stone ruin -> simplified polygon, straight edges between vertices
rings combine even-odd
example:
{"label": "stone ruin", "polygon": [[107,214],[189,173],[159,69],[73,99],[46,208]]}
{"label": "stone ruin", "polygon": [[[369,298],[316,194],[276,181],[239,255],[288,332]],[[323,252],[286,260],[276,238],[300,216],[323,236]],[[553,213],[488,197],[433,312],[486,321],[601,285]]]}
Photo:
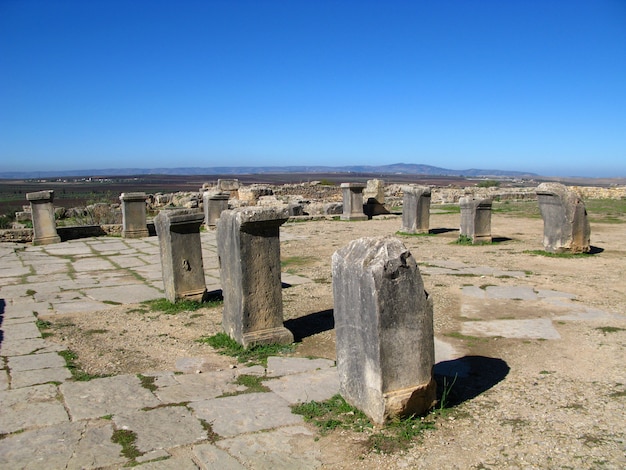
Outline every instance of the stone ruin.
{"label": "stone ruin", "polygon": [[403,188],[402,225],[401,231],[407,233],[413,234],[422,233],[429,233],[430,204],[431,200],[431,191],[429,187],[419,186],[404,186]]}
{"label": "stone ruin", "polygon": [[163,279],[166,298],[171,302],[179,300],[203,300],[207,293],[204,271],[200,235],[200,227],[205,219],[203,213],[192,209],[167,209],[161,211],[154,220],[159,242]]}
{"label": "stone ruin", "polygon": [[146,213],[146,203],[147,195],[143,192],[133,192],[131,193],[121,193],[120,198],[122,206],[122,231],[121,233],[123,238],[139,238],[149,236]]}
{"label": "stone ruin", "polygon": [[416,261],[399,239],[390,237],[358,238],[332,255],[332,269],[338,374],[340,378],[340,392],[346,401],[361,410],[375,422],[381,424],[393,417],[426,413],[436,402],[436,384],[433,373],[434,353],[433,302],[425,291]]}
{"label": "stone ruin", "polygon": [[461,214],[460,229],[460,236],[470,238],[473,244],[488,243],[492,243],[491,226],[491,219],[492,201],[490,198],[484,199],[469,197],[464,197],[459,200]]}
{"label": "stone ruin", "polygon": [[364,214],[363,201],[363,191],[367,184],[359,183],[342,183],[341,186],[343,198],[343,211],[341,216],[341,220],[353,221],[358,220],[367,220],[368,216]]}
{"label": "stone ruin", "polygon": [[553,253],[586,253],[590,251],[590,226],[583,200],[575,191],[569,190],[563,185],[558,183],[541,183],[536,190],[539,208],[544,224],[544,230],[543,243],[545,251]]}
{"label": "stone ruin", "polygon": [[244,347],[269,343],[288,344],[293,342],[293,335],[283,324],[282,284],[281,277],[279,227],[289,219],[286,207],[271,208],[245,207],[223,212],[217,224],[217,247],[224,304],[223,309],[223,326],[226,333]]}
{"label": "stone ruin", "polygon": [[57,232],[55,218],[54,205],[53,207],[54,194],[54,190],[45,190],[26,194],[26,198],[30,202],[33,227],[33,245],[44,245],[58,243],[61,241],[60,237]]}

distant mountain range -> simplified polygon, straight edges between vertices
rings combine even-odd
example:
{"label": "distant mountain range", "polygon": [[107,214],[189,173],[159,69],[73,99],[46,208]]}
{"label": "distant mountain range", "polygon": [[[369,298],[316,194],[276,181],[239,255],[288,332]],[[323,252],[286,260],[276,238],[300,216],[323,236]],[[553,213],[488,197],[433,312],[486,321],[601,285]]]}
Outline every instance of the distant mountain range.
{"label": "distant mountain range", "polygon": [[36,178],[112,176],[157,175],[225,175],[299,173],[351,173],[415,175],[452,176],[479,177],[535,177],[539,175],[533,173],[516,171],[475,169],[457,170],[446,169],[428,165],[397,163],[395,164],[374,166],[362,165],[333,167],[329,166],[281,166],[201,167],[157,168],[148,169],[142,168],[125,168],[81,170],[41,171],[0,172],[0,178],[11,179],[32,179]]}

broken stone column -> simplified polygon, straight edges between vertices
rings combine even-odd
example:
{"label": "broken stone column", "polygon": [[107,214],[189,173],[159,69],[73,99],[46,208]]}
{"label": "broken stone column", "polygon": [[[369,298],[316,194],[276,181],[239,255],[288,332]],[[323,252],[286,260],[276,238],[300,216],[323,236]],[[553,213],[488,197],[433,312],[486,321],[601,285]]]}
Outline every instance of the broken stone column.
{"label": "broken stone column", "polygon": [[416,261],[399,239],[391,237],[359,238],[333,254],[332,265],[337,361],[341,394],[347,402],[360,409],[376,423],[380,424],[395,416],[405,416],[424,413],[434,405],[436,398],[436,383],[433,377],[434,355],[433,305],[431,299],[425,291]]}
{"label": "broken stone column", "polygon": [[222,212],[228,209],[229,193],[217,193],[203,192],[203,205],[205,217],[205,222],[206,226],[211,228],[216,226],[218,220]]}
{"label": "broken stone column", "polygon": [[204,274],[200,234],[199,230],[204,220],[204,215],[201,211],[189,209],[167,209],[159,212],[154,221],[159,242],[164,285],[166,298],[173,303],[180,299],[202,301],[207,292]]}
{"label": "broken stone column", "polygon": [[289,217],[287,207],[277,208],[243,207],[223,212],[217,223],[217,243],[221,282],[224,301],[223,312],[223,326],[226,333],[245,348],[257,344],[288,344],[293,342],[293,334],[283,326],[283,316],[279,228]]}
{"label": "broken stone column", "polygon": [[488,243],[492,243],[491,228],[491,220],[492,198],[474,198],[469,196],[459,198],[461,216],[460,231],[460,235],[470,238],[473,244]]}
{"label": "broken stone column", "polygon": [[402,186],[403,194],[402,223],[401,231],[407,233],[429,233],[429,222],[431,198],[431,188],[422,186]]}
{"label": "broken stone column", "polygon": [[576,192],[559,183],[543,183],[538,186],[536,191],[538,199],[539,208],[544,224],[544,234],[543,243],[545,251],[556,253],[568,252],[573,253],[585,253],[590,251],[590,227],[584,202]]}
{"label": "broken stone column", "polygon": [[341,186],[343,197],[343,212],[341,216],[341,220],[366,220],[368,219],[363,210],[363,191],[367,184],[359,183],[342,183]]}
{"label": "broken stone column", "polygon": [[55,215],[53,203],[54,197],[54,190],[44,190],[36,192],[27,193],[26,197],[30,204],[33,229],[33,245],[44,245],[58,243],[61,241],[56,228]]}
{"label": "broken stone column", "polygon": [[122,238],[140,238],[149,236],[146,217],[146,203],[147,195],[143,192],[133,192],[129,193],[122,193],[120,196],[122,211]]}

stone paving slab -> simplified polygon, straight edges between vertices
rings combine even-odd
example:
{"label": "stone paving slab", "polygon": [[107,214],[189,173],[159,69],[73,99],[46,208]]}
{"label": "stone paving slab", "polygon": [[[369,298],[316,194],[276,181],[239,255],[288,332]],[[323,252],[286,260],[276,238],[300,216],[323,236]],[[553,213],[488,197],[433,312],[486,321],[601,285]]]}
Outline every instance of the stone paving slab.
{"label": "stone paving slab", "polygon": [[72,264],[73,269],[78,273],[89,271],[96,271],[98,272],[108,270],[113,270],[117,268],[109,261],[105,259],[97,258],[93,258],[88,258],[80,259],[76,261]]}
{"label": "stone paving slab", "polygon": [[4,369],[0,369],[0,391],[8,390],[9,386],[9,379],[8,372]]}
{"label": "stone paving slab", "polygon": [[51,383],[61,383],[71,378],[72,376],[70,371],[65,367],[57,367],[55,368],[50,368],[21,371],[15,372],[11,370],[11,385],[12,389],[16,389],[40,384]]}
{"label": "stone paving slab", "polygon": [[202,441],[207,439],[207,434],[197,418],[184,406],[170,406],[120,415],[114,415],[113,419],[118,429],[129,429],[137,434],[136,447],[142,452],[147,452],[157,449],[177,447]]}
{"label": "stone paving slab", "polygon": [[287,402],[274,393],[251,393],[234,396],[219,398],[190,403],[189,405],[194,411],[197,417],[205,420],[211,424],[214,432],[221,436],[230,437],[241,434],[290,425],[300,424],[304,421],[301,416],[293,414]]}
{"label": "stone paving slab", "polygon": [[113,301],[125,304],[137,303],[158,298],[163,294],[158,290],[137,281],[133,283],[128,283],[123,286],[105,287],[88,289],[84,291],[87,297],[94,300],[101,301]]}
{"label": "stone paving slab", "polygon": [[244,435],[218,441],[216,445],[225,450],[242,462],[246,467],[257,470],[302,470],[317,469],[321,467],[321,451],[314,432],[303,426],[290,426],[267,432]]}
{"label": "stone paving slab", "polygon": [[139,467],[142,470],[198,470],[197,465],[190,459],[182,457],[173,457],[166,460],[154,461],[143,464]]}
{"label": "stone paving slab", "polygon": [[123,268],[130,268],[138,266],[144,266],[146,263],[136,255],[126,255],[124,256],[111,256],[110,259],[112,262],[118,265]]}
{"label": "stone paving slab", "polygon": [[58,390],[56,386],[51,384],[45,384],[21,389],[4,391],[0,392],[0,427],[0,433],[11,433],[32,427],[51,426],[70,421],[62,403],[58,399]]}
{"label": "stone paving slab", "polygon": [[28,431],[12,435],[0,440],[0,468],[9,469],[74,469],[97,468],[105,466],[117,465],[121,466],[128,460],[120,454],[121,446],[110,441],[113,431],[111,423],[84,421],[77,423],[65,423],[51,427]]}
{"label": "stone paving slab", "polygon": [[41,335],[33,320],[33,322],[22,323],[12,324],[3,324],[2,328],[5,337],[10,338],[14,341],[16,340],[27,339],[40,338]]}
{"label": "stone paving slab", "polygon": [[511,338],[526,339],[548,339],[553,340],[560,339],[560,335],[553,325],[550,319],[541,318],[537,319],[504,320],[484,321],[475,321],[462,323],[461,333],[465,335],[470,335]]}
{"label": "stone paving slab", "polygon": [[312,401],[324,401],[339,393],[339,376],[336,368],[332,368],[291,375],[287,375],[276,379],[268,380],[263,382],[268,388],[292,405]]}
{"label": "stone paving slab", "polygon": [[64,358],[53,352],[49,352],[47,353],[35,354],[11,357],[8,358],[8,366],[12,373],[16,371],[25,371],[37,369],[42,369],[60,367],[65,367],[66,364]]}
{"label": "stone paving slab", "polygon": [[45,340],[40,337],[39,338],[21,339],[13,339],[4,337],[6,338],[0,343],[0,354],[3,356],[14,356],[32,354],[36,352],[56,352],[64,350],[63,346]]}
{"label": "stone paving slab", "polygon": [[25,275],[30,274],[30,269],[25,267],[19,266],[12,266],[0,268],[0,278],[13,277],[17,277]]}
{"label": "stone paving slab", "polygon": [[288,375],[314,371],[320,369],[327,369],[335,366],[335,362],[327,359],[315,359],[271,356],[267,360],[267,375],[271,377]]}
{"label": "stone paving slab", "polygon": [[210,470],[246,470],[246,468],[233,457],[223,450],[212,444],[201,444],[194,446],[193,451],[194,455],[201,465],[203,469]]}
{"label": "stone paving slab", "polygon": [[155,384],[159,388],[153,393],[164,403],[177,403],[187,401],[199,401],[217,397],[225,393],[232,393],[239,390],[239,386],[235,384],[236,374],[230,370],[217,372],[197,374],[170,375],[168,383],[162,378],[156,380]]}
{"label": "stone paving slab", "polygon": [[60,388],[73,421],[91,418],[97,418],[111,414],[115,415],[131,413],[146,407],[155,407],[161,403],[151,392],[142,386],[138,377],[129,375],[118,376],[96,379],[86,382],[67,382],[61,385]]}
{"label": "stone paving slab", "polygon": [[487,298],[496,299],[506,299],[529,300],[533,300],[537,299],[537,295],[532,287],[522,286],[488,286],[486,289],[486,294]]}
{"label": "stone paving slab", "polygon": [[83,296],[83,300],[79,302],[74,301],[72,302],[53,302],[52,305],[54,312],[52,313],[60,314],[79,313],[97,311],[106,309],[112,306],[99,302],[86,300]]}

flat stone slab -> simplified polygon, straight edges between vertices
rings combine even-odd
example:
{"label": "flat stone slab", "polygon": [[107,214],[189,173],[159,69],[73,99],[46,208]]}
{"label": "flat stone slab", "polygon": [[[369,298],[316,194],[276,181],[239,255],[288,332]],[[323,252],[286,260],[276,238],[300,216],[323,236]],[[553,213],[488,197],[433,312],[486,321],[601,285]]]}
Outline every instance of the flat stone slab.
{"label": "flat stone slab", "polygon": [[48,353],[34,354],[22,356],[9,357],[8,362],[9,369],[13,372],[16,371],[24,371],[38,369],[42,369],[58,367],[65,367],[66,364],[64,359],[53,351]]}
{"label": "flat stone slab", "polygon": [[321,451],[314,432],[303,426],[290,426],[267,432],[240,436],[229,439],[217,441],[217,446],[226,450],[240,461],[248,468],[252,468],[256,470],[300,470],[317,469],[322,466],[321,457]]}
{"label": "flat stone slab", "polygon": [[148,407],[158,406],[161,402],[148,390],[142,386],[138,377],[129,375],[118,376],[96,379],[86,382],[69,382],[59,386],[71,415],[73,421],[83,419],[96,418],[111,414],[115,415],[126,414]]}
{"label": "flat stone slab", "polygon": [[313,401],[321,401],[326,400],[339,393],[339,376],[336,368],[326,369],[298,374],[288,375],[275,379],[262,382],[275,393],[285,400],[290,404],[295,404]]}
{"label": "flat stone slab", "polygon": [[31,370],[16,372],[12,371],[11,376],[11,385],[13,389],[21,388],[39,384],[64,382],[72,377],[71,372],[65,367],[59,367],[55,368],[51,368]]}
{"label": "flat stone slab", "polygon": [[50,427],[25,432],[6,437],[0,441],[0,468],[9,469],[23,468],[48,470],[53,469],[70,469],[75,470],[89,468],[97,468],[115,465],[123,466],[127,459],[120,455],[121,446],[110,441],[113,430],[111,422],[93,421],[84,421],[77,423],[65,423]]}
{"label": "flat stone slab", "polygon": [[325,359],[290,358],[290,357],[268,357],[267,362],[267,375],[272,377],[314,371],[320,369],[327,369],[335,366],[335,362],[331,360]]}
{"label": "flat stone slab", "polygon": [[113,419],[118,429],[128,429],[135,432],[137,436],[136,445],[140,451],[147,452],[157,449],[165,449],[195,443],[207,439],[207,434],[197,418],[184,406],[172,406],[120,415],[114,415]]}
{"label": "flat stone slab", "polygon": [[165,460],[154,461],[142,464],[139,468],[142,470],[198,470],[197,466],[190,458],[180,457],[172,457]]}
{"label": "flat stone slab", "polygon": [[252,393],[228,397],[218,398],[188,404],[194,411],[197,417],[205,420],[211,424],[214,432],[221,436],[229,437],[244,433],[253,432],[283,426],[300,424],[304,421],[301,416],[293,414],[287,402],[274,393]]}
{"label": "flat stone slab", "polygon": [[41,334],[34,321],[31,322],[14,324],[2,325],[2,329],[4,333],[4,337],[10,338],[13,340],[41,338]]}
{"label": "flat stone slab", "polygon": [[39,337],[40,338],[18,339],[5,338],[0,344],[0,353],[4,356],[14,356],[31,354],[35,352],[58,352],[66,349],[61,345],[49,342]]}
{"label": "flat stone slab", "polygon": [[89,271],[95,271],[112,270],[116,268],[111,262],[105,259],[99,258],[85,258],[75,261],[72,265],[74,270],[78,273]]}
{"label": "flat stone slab", "polygon": [[154,288],[135,281],[135,283],[117,287],[111,287],[93,288],[85,290],[85,294],[91,299],[99,301],[114,301],[126,304],[143,302],[141,301],[156,299],[162,297],[161,292]]}
{"label": "flat stone slab", "polygon": [[246,470],[246,468],[233,457],[223,450],[212,444],[201,444],[193,447],[193,453],[195,457],[202,466],[203,469],[210,470]]}
{"label": "flat stone slab", "polygon": [[536,293],[532,287],[520,286],[489,286],[485,288],[487,298],[498,299],[506,299],[529,300],[535,300],[538,298]]}
{"label": "flat stone slab", "polygon": [[461,334],[467,335],[528,339],[547,339],[551,340],[560,339],[560,335],[553,325],[551,319],[538,318],[540,319],[502,320],[464,322],[462,325]]}
{"label": "flat stone slab", "polygon": [[11,433],[32,427],[51,426],[70,421],[62,403],[58,399],[58,388],[54,385],[48,384],[0,392],[0,434]]}
{"label": "flat stone slab", "polygon": [[219,372],[196,374],[171,375],[171,379],[167,385],[161,387],[159,384],[165,382],[162,380],[158,380],[154,383],[159,388],[153,393],[164,403],[177,403],[187,401],[199,401],[217,397],[225,393],[232,393],[237,391],[238,387],[234,382],[236,376],[231,370]]}
{"label": "flat stone slab", "polygon": [[75,300],[70,302],[50,302],[55,313],[59,314],[76,313],[90,312],[104,310],[111,307],[111,306],[104,303],[88,300],[84,298]]}

